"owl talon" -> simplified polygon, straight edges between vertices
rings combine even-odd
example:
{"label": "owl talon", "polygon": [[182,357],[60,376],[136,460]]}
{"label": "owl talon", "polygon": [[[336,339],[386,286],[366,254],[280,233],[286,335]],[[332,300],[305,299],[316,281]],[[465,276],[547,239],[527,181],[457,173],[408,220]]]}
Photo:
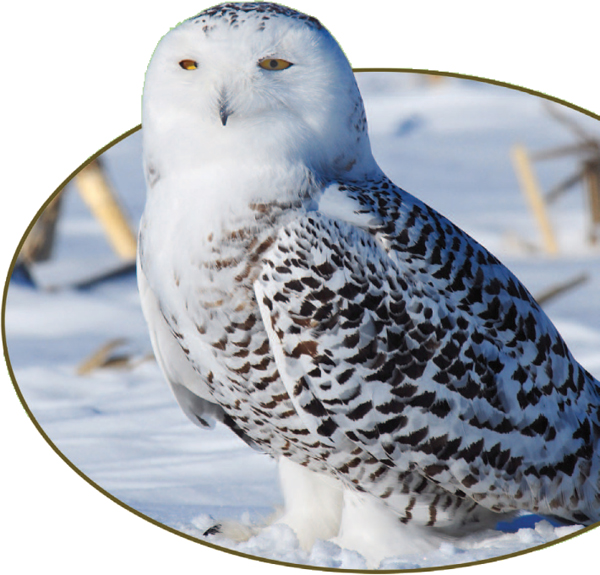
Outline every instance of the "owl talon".
{"label": "owl talon", "polygon": [[214,535],[223,533],[222,532],[222,525],[220,524],[215,524],[206,530],[203,534],[205,537]]}
{"label": "owl talon", "polygon": [[216,541],[227,540],[237,542],[247,541],[249,539],[260,532],[260,530],[266,525],[249,525],[235,520],[225,519],[210,527],[204,531],[203,536],[208,537],[214,537]]}

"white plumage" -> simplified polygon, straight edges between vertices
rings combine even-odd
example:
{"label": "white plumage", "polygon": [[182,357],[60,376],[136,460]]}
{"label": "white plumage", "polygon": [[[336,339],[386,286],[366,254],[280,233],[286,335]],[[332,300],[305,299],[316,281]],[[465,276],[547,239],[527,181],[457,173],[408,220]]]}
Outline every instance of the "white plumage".
{"label": "white plumage", "polygon": [[148,68],[143,103],[143,137],[148,196],[140,232],[138,270],[141,299],[156,355],[183,411],[204,428],[220,420],[251,445],[279,459],[286,508],[280,520],[293,528],[306,548],[317,538],[332,539],[364,553],[374,566],[384,556],[430,549],[445,537],[457,536],[521,509],[586,524],[600,520],[599,385],[573,358],[555,328],[519,281],[484,248],[442,216],[395,185],[381,172],[371,153],[362,101],[348,62],[332,37],[315,19],[269,2],[218,5],[181,24],[162,39]]}

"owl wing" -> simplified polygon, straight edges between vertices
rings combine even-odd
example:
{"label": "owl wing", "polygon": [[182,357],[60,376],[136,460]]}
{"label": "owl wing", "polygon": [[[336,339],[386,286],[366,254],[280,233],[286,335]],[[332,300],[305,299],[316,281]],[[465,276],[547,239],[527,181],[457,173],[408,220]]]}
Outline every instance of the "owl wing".
{"label": "owl wing", "polygon": [[[148,326],[152,345],[157,362],[165,378],[168,382],[180,407],[192,422],[204,428],[213,428],[216,420],[222,420],[222,409],[216,404],[209,400],[208,390],[184,354],[162,313],[159,301],[149,285],[141,264],[138,257],[137,273],[138,287],[142,307]],[[190,390],[195,388],[196,394]]]}
{"label": "owl wing", "polygon": [[212,429],[217,421],[225,424],[254,449],[254,444],[217,402],[212,401],[207,385],[198,372],[194,370],[162,312],[159,301],[149,285],[138,256],[137,273],[139,294],[143,310],[148,326],[153,350],[158,364],[173,393],[178,404],[187,417],[195,424],[202,428]]}
{"label": "owl wing", "polygon": [[334,185],[324,192],[317,210],[308,213],[282,229],[255,284],[255,293],[280,375],[295,408],[307,426],[325,443],[341,445],[349,439],[389,466],[415,471],[451,492],[465,494],[493,510],[502,510],[516,501],[532,506],[538,498],[548,497],[550,483],[560,475],[571,477],[575,471],[574,453],[581,455],[589,444],[589,423],[586,413],[590,400],[597,405],[597,393],[590,397],[593,378],[574,361],[552,324],[518,280],[480,245],[440,215],[401,190],[374,190]]}

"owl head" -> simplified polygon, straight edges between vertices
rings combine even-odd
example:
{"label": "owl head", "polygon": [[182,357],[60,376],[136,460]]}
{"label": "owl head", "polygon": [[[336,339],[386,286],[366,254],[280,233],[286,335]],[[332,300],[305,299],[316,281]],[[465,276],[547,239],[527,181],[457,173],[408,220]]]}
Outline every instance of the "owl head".
{"label": "owl head", "polygon": [[363,103],[351,68],[343,52],[333,37],[315,18],[272,3],[226,3],[211,8],[180,24],[164,36],[155,50],[146,75],[143,99],[143,133],[146,162],[155,170],[165,171],[216,162],[279,162],[283,165],[302,163],[319,179],[363,177],[377,168],[371,154]]}

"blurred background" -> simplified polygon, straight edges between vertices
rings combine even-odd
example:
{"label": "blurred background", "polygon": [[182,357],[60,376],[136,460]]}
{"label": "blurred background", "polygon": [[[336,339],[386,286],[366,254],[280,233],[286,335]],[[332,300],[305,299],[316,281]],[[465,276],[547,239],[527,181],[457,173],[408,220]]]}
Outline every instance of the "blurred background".
{"label": "blurred background", "polygon": [[[137,225],[143,209],[145,194],[141,162],[141,135],[139,130],[115,145],[69,183],[46,211],[24,246],[8,290],[5,317],[8,356],[20,393],[40,426],[64,456],[86,476],[117,499],[164,524],[198,537],[212,522],[211,516],[251,520],[268,515],[279,500],[274,466],[268,458],[250,450],[222,427],[206,433],[194,427],[178,409],[153,359],[138,299],[133,262]],[[530,94],[490,84],[450,77],[388,72],[358,72],[357,77],[365,102],[374,157],[392,180],[451,219],[495,254],[521,279],[551,317],[580,364],[600,378],[600,206],[600,123],[589,116]],[[515,539],[515,550],[524,544]]]}

